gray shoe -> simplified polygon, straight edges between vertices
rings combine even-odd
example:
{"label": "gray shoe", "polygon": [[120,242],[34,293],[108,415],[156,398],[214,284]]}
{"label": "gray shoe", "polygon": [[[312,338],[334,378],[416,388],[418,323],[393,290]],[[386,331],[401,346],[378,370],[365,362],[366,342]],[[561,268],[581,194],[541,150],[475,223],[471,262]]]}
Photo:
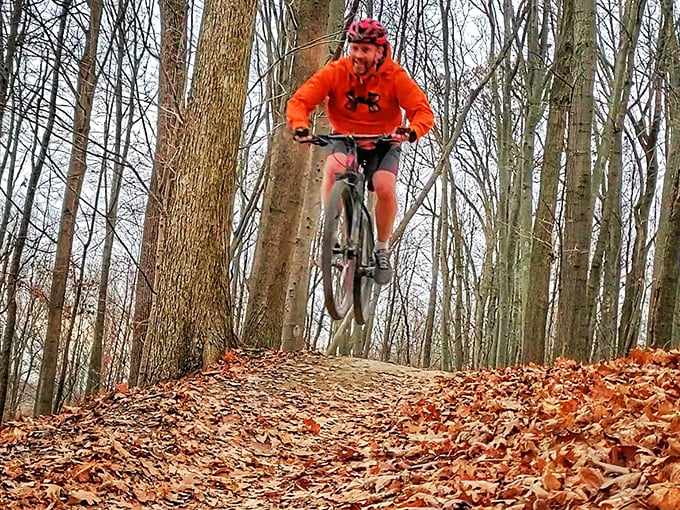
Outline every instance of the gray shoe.
{"label": "gray shoe", "polygon": [[383,285],[389,282],[392,276],[392,270],[389,259],[391,253],[386,249],[379,249],[374,252],[375,265],[374,274],[374,279],[378,284]]}

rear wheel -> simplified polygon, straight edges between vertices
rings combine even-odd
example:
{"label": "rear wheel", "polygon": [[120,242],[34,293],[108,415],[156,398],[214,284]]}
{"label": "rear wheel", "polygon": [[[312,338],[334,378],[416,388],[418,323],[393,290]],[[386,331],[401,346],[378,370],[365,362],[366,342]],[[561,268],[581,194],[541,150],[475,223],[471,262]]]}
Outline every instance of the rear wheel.
{"label": "rear wheel", "polygon": [[361,325],[365,324],[368,320],[370,309],[370,303],[375,283],[373,278],[374,262],[373,258],[374,242],[372,225],[371,220],[366,211],[362,209],[361,214],[361,226],[359,244],[359,250],[357,255],[358,263],[355,270],[354,285],[354,313],[355,321]]}
{"label": "rear wheel", "polygon": [[345,182],[338,181],[333,186],[328,205],[325,211],[324,226],[322,244],[322,274],[325,302],[329,315],[336,320],[343,319],[352,305],[356,260],[351,248],[350,238],[351,226],[351,190]]}

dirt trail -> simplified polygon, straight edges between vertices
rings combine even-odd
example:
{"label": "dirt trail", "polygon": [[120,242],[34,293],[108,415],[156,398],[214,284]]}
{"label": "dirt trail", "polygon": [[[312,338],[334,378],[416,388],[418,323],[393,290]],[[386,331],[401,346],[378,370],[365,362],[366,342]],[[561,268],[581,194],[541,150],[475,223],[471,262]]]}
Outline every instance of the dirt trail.
{"label": "dirt trail", "polygon": [[350,508],[356,495],[348,485],[372,463],[366,461],[371,440],[394,429],[401,403],[418,397],[437,373],[373,361],[315,355],[282,356],[251,352],[249,361],[237,360],[180,382],[128,393],[124,387],[89,410],[75,409],[47,420],[28,420],[11,424],[0,432],[0,501],[0,508],[57,508],[66,504],[105,508]]}
{"label": "dirt trail", "polygon": [[0,429],[0,508],[46,509],[95,507],[105,509],[367,509],[400,508],[518,510],[579,509],[680,510],[680,352],[634,351],[629,358],[585,365],[559,359],[554,367],[520,367],[441,374],[370,361],[305,354],[293,356],[258,352],[228,356],[211,370],[179,381],[132,392],[123,387],[85,408],[73,408],[56,417],[15,422]]}

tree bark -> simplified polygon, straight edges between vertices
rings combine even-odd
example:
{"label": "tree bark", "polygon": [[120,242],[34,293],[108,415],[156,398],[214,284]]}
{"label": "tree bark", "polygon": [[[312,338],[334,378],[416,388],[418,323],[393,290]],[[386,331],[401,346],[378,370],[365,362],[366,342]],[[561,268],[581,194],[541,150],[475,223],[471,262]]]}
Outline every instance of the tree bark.
{"label": "tree bark", "polygon": [[573,38],[572,26],[574,13],[572,0],[565,0],[563,4],[550,92],[550,104],[537,210],[533,228],[531,253],[528,275],[528,291],[524,316],[522,362],[542,364],[545,360],[546,328],[549,303],[549,288],[551,265],[555,258],[553,243],[553,235],[561,161],[564,145],[564,136],[571,90],[568,85],[568,77],[571,65]]}
{"label": "tree bark", "polygon": [[167,214],[172,196],[172,180],[171,165],[177,151],[176,136],[181,119],[181,112],[184,101],[186,82],[187,36],[187,3],[183,0],[160,0],[159,5],[161,24],[161,40],[157,132],[157,138],[149,192],[146,208],[136,284],[131,355],[130,380],[132,385],[137,384],[140,365],[154,293],[153,287],[156,277],[158,240],[162,216]]}
{"label": "tree bark", "polygon": [[645,0],[627,1],[624,12],[624,24],[621,29],[620,46],[615,56],[614,73],[606,120],[595,166],[595,173],[602,174],[607,168],[607,180],[600,224],[600,232],[596,243],[588,282],[586,299],[588,308],[589,334],[591,340],[595,338],[595,317],[600,285],[603,285],[602,306],[602,334],[597,337],[614,348],[616,341],[616,330],[615,325],[618,318],[618,275],[621,239],[621,172],[622,162],[621,151],[623,131],[623,123],[628,106],[628,99],[632,82],[634,55],[640,28],[640,21],[645,4]]}
{"label": "tree bark", "polygon": [[[304,346],[304,334],[311,269],[310,256],[313,238],[317,233],[321,203],[318,192],[321,181],[321,173],[327,153],[321,148],[313,147],[307,173],[305,179],[303,200],[295,245],[293,250],[290,275],[288,283],[284,312],[282,339],[282,350],[287,351],[301,350]],[[344,20],[344,0],[330,0],[326,32],[328,36],[341,33]],[[314,127],[315,131],[320,132],[330,131],[331,127],[326,117],[317,117]],[[333,55],[336,47],[343,42],[336,36],[328,48],[328,55]]]}
{"label": "tree bark", "polygon": [[529,292],[531,281],[532,231],[533,176],[535,164],[536,129],[544,111],[543,97],[547,82],[544,59],[547,48],[547,28],[545,24],[550,15],[549,3],[546,3],[546,11],[543,16],[543,27],[539,26],[539,8],[537,0],[531,0],[528,5],[527,38],[526,81],[527,99],[524,107],[523,130],[521,142],[519,163],[520,195],[517,205],[517,210],[519,233],[518,268],[516,272],[517,300],[519,301],[516,307],[520,313],[517,318],[515,327],[518,333],[514,335],[517,341],[513,345],[518,348],[511,353],[510,362],[515,363],[519,355],[524,356],[522,352],[524,340],[525,324],[524,319],[530,306]]}
{"label": "tree bark", "polygon": [[[291,269],[284,310],[281,346],[282,350],[288,352],[304,349],[304,329],[307,312],[307,305],[311,267],[310,257],[312,241],[318,229],[321,205],[318,192],[321,181],[321,174],[326,154],[326,152],[315,147],[312,152],[305,183],[302,211],[292,258]],[[316,125],[317,129],[322,123],[317,121]],[[327,121],[322,124],[328,126]]]}
{"label": "tree bark", "polygon": [[[249,296],[242,338],[247,345],[279,349],[283,330],[282,317],[284,313],[286,293],[281,290],[287,288],[296,239],[291,233],[296,231],[300,220],[304,186],[299,186],[307,172],[310,149],[293,142],[282,111],[275,113],[278,126],[271,147],[271,161],[262,210],[252,271],[248,282]],[[290,82],[282,85],[288,91],[287,98],[308,78],[312,75],[322,61],[323,55],[323,45],[313,43],[325,34],[329,4],[328,0],[308,0],[290,6],[297,22],[296,47],[312,46],[296,52],[290,75]]]}
{"label": "tree bark", "polygon": [[593,90],[596,62],[595,23],[595,4],[593,0],[574,0],[574,49],[572,65],[573,90],[569,113],[567,145],[567,162],[565,220],[560,281],[561,288],[558,313],[558,333],[559,343],[566,355],[578,361],[587,361],[589,354],[589,324],[587,320],[587,306],[584,302],[583,291],[587,285],[588,267],[593,216],[591,197],[591,137],[593,117]]}
{"label": "tree bark", "polygon": [[670,186],[664,185],[664,192],[669,191],[668,199],[661,201],[669,204],[668,208],[662,208],[661,215],[667,217],[667,224],[665,229],[659,233],[659,242],[657,249],[660,261],[658,274],[655,260],[654,280],[657,286],[653,288],[650,305],[650,321],[648,330],[649,344],[657,348],[668,348],[679,343],[673,337],[673,317],[676,305],[678,282],[680,274],[680,193],[680,99],[677,92],[680,88],[680,62],[678,36],[674,26],[674,15],[672,1],[664,0],[663,4],[665,49],[663,59],[666,70],[667,84],[666,89],[668,153],[666,159],[666,179],[670,180]]}
{"label": "tree bark", "polygon": [[209,0],[205,6],[203,22],[197,51],[191,98],[179,136],[179,152],[172,166],[178,180],[161,253],[156,300],[151,313],[150,324],[140,370],[141,382],[147,384],[169,378],[177,378],[202,365],[206,366],[220,357],[226,348],[236,345],[233,330],[229,277],[231,220],[236,183],[237,159],[245,101],[256,4],[255,0]]}

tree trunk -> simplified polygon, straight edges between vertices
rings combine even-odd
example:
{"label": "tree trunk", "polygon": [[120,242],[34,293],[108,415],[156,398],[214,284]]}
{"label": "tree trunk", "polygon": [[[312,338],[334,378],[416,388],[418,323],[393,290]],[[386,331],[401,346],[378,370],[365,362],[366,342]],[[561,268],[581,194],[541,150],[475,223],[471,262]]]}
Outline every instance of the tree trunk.
{"label": "tree trunk", "polygon": [[[321,205],[318,192],[321,180],[321,171],[325,160],[326,152],[314,146],[304,182],[304,192],[301,216],[294,248],[284,310],[281,350],[288,352],[304,349],[304,329],[307,312],[307,305],[311,268],[310,253],[313,239],[318,229]],[[320,125],[329,126],[329,124],[318,119],[316,125],[317,130]]]}
{"label": "tree trunk", "polygon": [[[13,141],[11,147],[8,147],[9,157],[9,165],[7,177],[7,186],[3,193],[5,201],[3,208],[2,217],[0,221],[0,250],[3,249],[4,243],[10,220],[11,213],[14,207],[14,187],[16,183],[15,171],[16,169],[16,161],[18,153],[18,144],[22,127],[24,120],[24,115],[22,112],[16,120],[16,126],[14,126],[15,115],[12,111],[12,120],[10,123],[10,134]],[[4,287],[5,275],[4,270],[0,277],[0,297]],[[0,251],[0,255],[0,259],[5,259],[4,254]],[[2,179],[2,172],[0,172],[0,182]],[[9,256],[9,247],[7,251],[7,256]]]}
{"label": "tree trunk", "polygon": [[670,186],[664,185],[664,192],[669,191],[668,199],[661,201],[668,204],[668,208],[662,207],[661,216],[667,218],[666,228],[659,232],[659,242],[656,249],[661,260],[658,269],[655,261],[654,280],[657,286],[653,288],[650,305],[650,319],[648,332],[649,344],[657,348],[668,348],[675,345],[672,328],[680,271],[680,194],[680,99],[677,93],[680,88],[680,62],[678,36],[674,26],[673,4],[670,0],[663,0],[665,50],[663,58],[668,81],[666,90],[668,153],[666,159],[666,179],[670,180]]}
{"label": "tree trunk", "polygon": [[567,165],[564,237],[562,244],[563,259],[561,265],[560,283],[561,287],[558,316],[558,334],[559,342],[567,356],[579,361],[587,361],[589,353],[589,324],[587,320],[587,306],[584,302],[583,291],[587,285],[588,267],[593,215],[591,197],[591,136],[593,117],[593,90],[596,62],[595,23],[595,4],[593,0],[574,0],[574,58],[572,62],[573,81],[572,100],[569,112],[569,125],[567,141]]}
{"label": "tree trunk", "polygon": [[440,366],[441,370],[448,371],[453,368],[451,348],[450,328],[451,320],[451,297],[452,289],[450,272],[449,267],[449,243],[448,239],[449,225],[449,175],[450,167],[448,159],[445,162],[445,168],[443,172],[441,181],[442,189],[440,215],[442,223],[440,246],[440,265],[442,277],[442,287],[443,291],[442,302],[442,309],[440,327],[441,349],[441,362]]}
{"label": "tree trunk", "polygon": [[563,3],[562,14],[558,37],[550,96],[550,104],[537,210],[533,228],[531,253],[528,275],[528,290],[524,317],[522,359],[523,363],[543,363],[545,358],[546,328],[549,303],[549,292],[551,265],[555,258],[552,238],[555,218],[559,178],[567,117],[567,113],[571,92],[567,80],[571,66],[573,33],[572,29],[573,17],[573,1],[567,0]]}
{"label": "tree trunk", "polygon": [[[107,206],[106,223],[106,233],[102,256],[101,274],[99,288],[92,349],[86,391],[87,395],[100,391],[104,332],[109,278],[114,237],[118,213],[118,203],[124,166],[130,144],[134,111],[134,81],[130,82],[132,89],[130,96],[131,100],[128,106],[127,130],[124,143],[122,139],[123,107],[123,99],[122,94],[125,41],[124,20],[127,9],[127,0],[119,0],[119,8],[117,24],[117,72],[115,88],[115,99],[116,111],[115,116],[114,165],[111,192]],[[132,81],[137,75],[138,62],[135,64]]]}
{"label": "tree trunk", "polygon": [[[246,344],[258,347],[268,347],[278,349],[281,341],[283,326],[281,319],[284,313],[286,293],[282,291],[288,284],[296,237],[290,232],[296,232],[302,207],[304,186],[299,186],[307,172],[310,148],[292,142],[290,130],[284,121],[282,111],[274,113],[282,116],[275,119],[278,126],[271,147],[271,162],[260,222],[252,271],[248,284],[249,296],[242,338]],[[297,47],[308,45],[323,36],[326,31],[329,4],[328,0],[307,0],[291,6],[297,23]],[[316,71],[323,58],[323,46],[317,44],[303,50],[298,50],[295,55],[289,82],[282,86],[292,93]]]}
{"label": "tree trunk", "polygon": [[17,318],[17,298],[16,294],[23,251],[26,241],[37,187],[45,163],[56,116],[56,107],[59,88],[59,77],[62,65],[62,53],[64,45],[64,34],[71,1],[66,1],[63,5],[57,38],[55,42],[55,52],[48,115],[40,145],[40,152],[31,173],[27,186],[25,199],[18,232],[14,243],[7,284],[7,312],[0,358],[0,423],[3,416],[6,403],[10,358]]}
{"label": "tree trunk", "polygon": [[596,243],[588,282],[586,299],[588,308],[589,336],[595,338],[596,309],[600,286],[604,284],[602,301],[602,319],[607,325],[602,330],[613,348],[616,342],[616,321],[618,317],[618,289],[620,263],[616,263],[620,256],[621,233],[620,213],[621,205],[621,170],[622,164],[621,151],[624,119],[628,106],[628,100],[632,79],[634,55],[640,28],[640,21],[645,4],[645,0],[627,1],[624,13],[624,24],[621,29],[620,46],[615,56],[614,73],[607,115],[594,171],[599,175],[607,168],[607,182],[598,239]]}
{"label": "tree trunk", "polygon": [[[430,289],[424,334],[422,364],[422,368],[428,369],[431,365],[431,356],[436,310],[439,273],[439,263],[441,247],[441,229],[445,227],[441,215],[433,215],[433,232],[435,237],[432,255],[432,280],[430,284]],[[436,227],[434,227],[435,223],[436,218]]]}
{"label": "tree trunk", "polygon": [[[327,152],[318,147],[313,147],[309,164],[304,183],[303,200],[296,240],[293,250],[290,275],[288,283],[284,312],[282,339],[282,350],[289,352],[304,348],[304,328],[307,310],[309,283],[311,271],[310,256],[313,239],[317,232],[319,222],[320,200],[318,192],[321,181],[321,173]],[[342,31],[344,11],[344,0],[330,0],[326,32],[328,36]],[[317,117],[314,127],[315,131],[320,132],[330,131],[331,127],[326,117]],[[328,48],[328,54],[333,55],[335,49],[342,41],[334,40]]]}
{"label": "tree trunk", "polygon": [[546,3],[546,11],[543,17],[544,26],[539,28],[538,1],[530,0],[528,8],[527,36],[528,42],[528,52],[526,64],[526,80],[527,100],[524,108],[523,131],[521,143],[521,154],[519,160],[519,178],[521,182],[520,200],[518,202],[519,250],[518,271],[516,271],[518,308],[519,312],[516,322],[516,351],[511,355],[510,362],[515,363],[523,347],[524,319],[529,308],[529,291],[531,282],[532,230],[533,177],[535,162],[535,152],[536,130],[544,112],[543,96],[547,81],[544,61],[547,45],[546,39],[548,31],[545,25],[550,15],[549,3]]}
{"label": "tree trunk", "polygon": [[186,83],[187,36],[187,3],[183,0],[160,0],[159,5],[161,24],[161,39],[158,108],[157,135],[155,154],[145,214],[144,225],[136,284],[130,374],[130,381],[133,385],[137,384],[141,359],[154,292],[153,287],[156,277],[158,238],[162,214],[166,215],[170,205],[173,181],[170,164],[177,150],[174,142],[180,122]]}
{"label": "tree trunk", "polygon": [[51,413],[62,321],[62,315],[77,213],[79,204],[80,192],[87,168],[86,163],[92,105],[99,73],[96,72],[96,57],[103,6],[103,0],[90,0],[90,19],[83,56],[80,61],[78,82],[73,127],[73,145],[71,153],[62,210],[50,296],[46,337],[40,373],[40,391],[36,400],[35,412],[39,415]]}
{"label": "tree trunk", "polygon": [[465,277],[465,266],[463,260],[464,241],[458,215],[457,194],[455,183],[452,182],[450,197],[450,205],[452,222],[453,238],[453,250],[454,274],[456,281],[456,293],[454,313],[454,339],[453,343],[454,351],[454,359],[453,368],[460,370],[468,363],[465,357],[465,352],[467,351],[468,339],[465,333],[467,329],[463,319],[464,305],[463,301],[464,293],[463,281]]}
{"label": "tree trunk", "polygon": [[[649,215],[656,188],[658,171],[657,146],[662,114],[662,95],[660,73],[658,69],[661,58],[657,58],[657,69],[653,80],[654,98],[654,111],[650,128],[647,133],[642,119],[635,123],[637,136],[640,143],[644,150],[647,169],[645,182],[640,184],[641,189],[639,199],[633,210],[635,225],[635,240],[631,257],[630,270],[626,276],[624,301],[623,301],[619,331],[618,356],[625,356],[638,341],[642,311],[642,304],[644,292],[645,272],[648,250],[647,239],[648,235]],[[663,37],[660,37],[657,55],[662,46]]]}
{"label": "tree trunk", "polygon": [[151,313],[150,324],[140,371],[141,383],[148,384],[164,379],[179,377],[200,366],[212,363],[222,355],[225,348],[234,346],[229,274],[230,252],[229,248],[238,154],[246,92],[256,4],[255,0],[209,0],[206,4],[197,51],[191,98],[179,135],[179,152],[172,166],[178,181],[161,253],[156,300]]}
{"label": "tree trunk", "polygon": [[[493,347],[493,365],[504,366],[507,361],[507,349],[512,329],[515,258],[516,237],[517,233],[512,215],[516,202],[519,198],[517,184],[513,185],[513,164],[511,156],[512,141],[512,127],[511,92],[513,73],[510,59],[506,58],[503,63],[502,82],[496,86],[501,91],[494,99],[496,131],[498,142],[498,173],[499,177],[498,220],[499,233],[498,240],[498,255],[499,313]],[[503,4],[504,20],[506,32],[505,38],[510,37],[510,13],[512,8],[509,1],[505,0]]]}

